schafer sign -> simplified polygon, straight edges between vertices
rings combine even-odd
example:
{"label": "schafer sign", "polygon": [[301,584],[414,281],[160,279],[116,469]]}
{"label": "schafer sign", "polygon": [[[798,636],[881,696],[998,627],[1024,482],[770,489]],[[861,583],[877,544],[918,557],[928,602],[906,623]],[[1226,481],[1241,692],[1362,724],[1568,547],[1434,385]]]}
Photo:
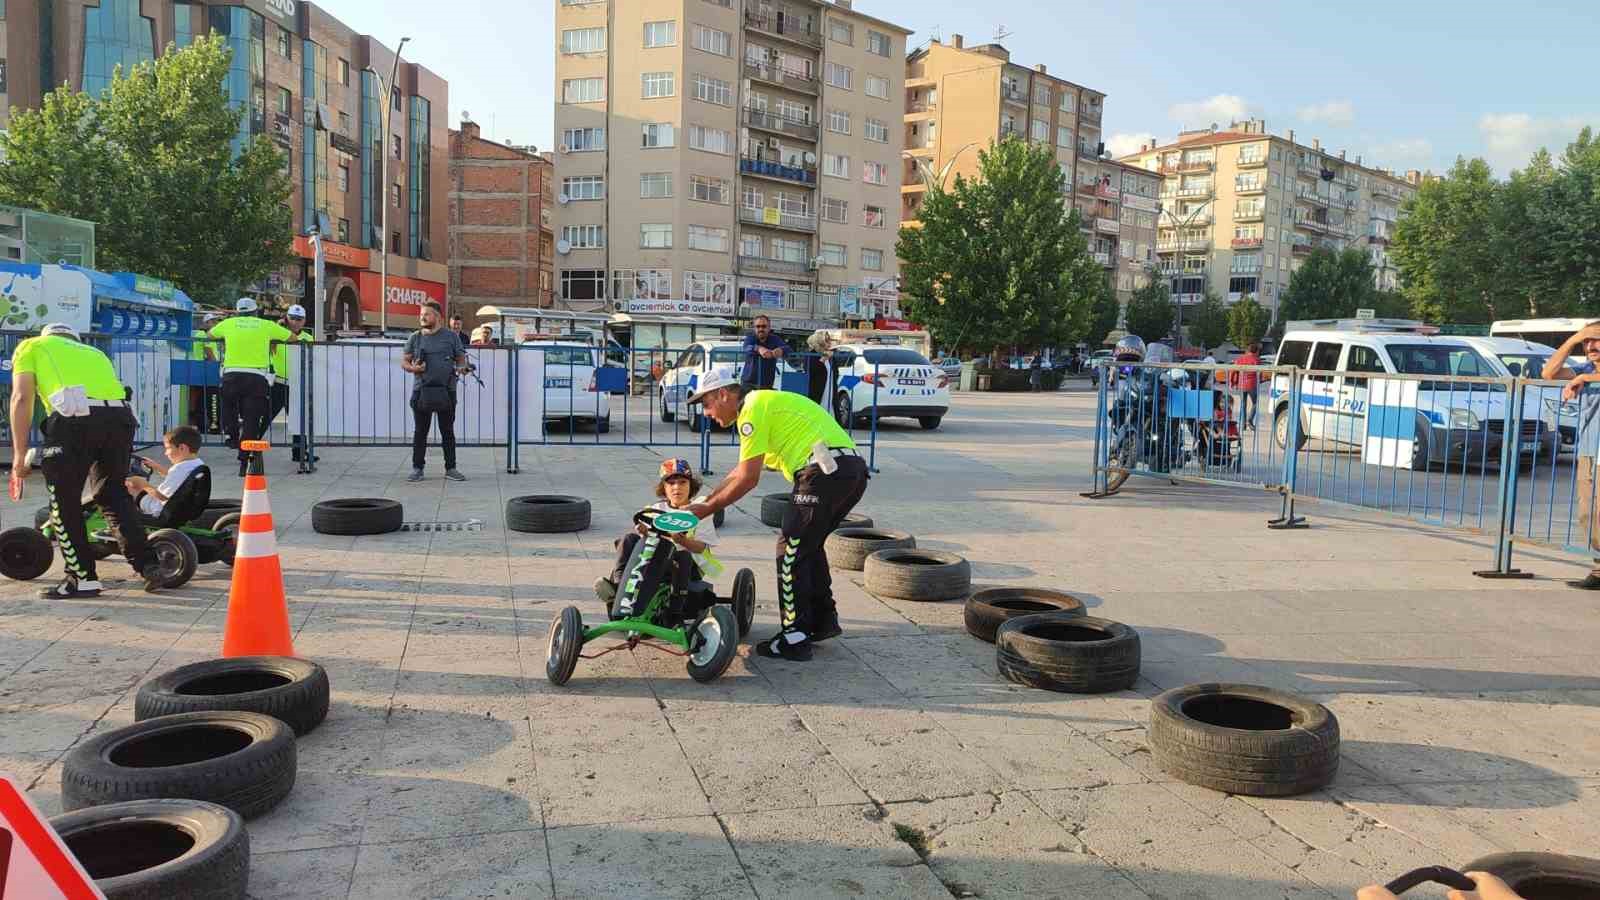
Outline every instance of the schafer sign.
{"label": "schafer sign", "polygon": [[[446,297],[445,284],[391,275],[387,279],[387,302],[389,315],[419,317],[421,304],[429,300],[437,301],[443,308]],[[382,280],[378,272],[361,271],[358,284],[361,310],[365,313],[379,313],[378,299]]]}

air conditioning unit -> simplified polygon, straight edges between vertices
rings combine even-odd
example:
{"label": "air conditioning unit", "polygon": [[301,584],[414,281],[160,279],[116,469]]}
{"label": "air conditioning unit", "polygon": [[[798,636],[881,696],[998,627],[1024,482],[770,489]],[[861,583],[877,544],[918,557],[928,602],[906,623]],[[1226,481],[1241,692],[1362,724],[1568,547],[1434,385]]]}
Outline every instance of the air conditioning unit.
{"label": "air conditioning unit", "polygon": [[570,202],[570,198],[568,194],[564,192],[557,195],[557,203],[564,206]]}
{"label": "air conditioning unit", "polygon": [[558,149],[561,154],[567,154],[571,152],[571,147],[567,144],[563,143],[559,145]]}

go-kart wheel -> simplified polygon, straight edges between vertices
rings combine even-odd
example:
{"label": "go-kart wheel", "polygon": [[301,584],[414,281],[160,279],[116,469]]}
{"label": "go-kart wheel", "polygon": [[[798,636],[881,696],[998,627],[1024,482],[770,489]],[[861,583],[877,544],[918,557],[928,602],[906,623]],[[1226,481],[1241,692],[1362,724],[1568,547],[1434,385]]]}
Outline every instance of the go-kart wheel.
{"label": "go-kart wheel", "polygon": [[37,530],[27,527],[16,527],[0,532],[0,574],[15,580],[32,580],[46,573],[53,563],[53,547],[49,539]]}
{"label": "go-kart wheel", "polygon": [[235,551],[242,514],[238,513],[229,513],[217,518],[210,530],[228,535],[222,542],[217,561],[221,562],[230,567],[234,564]]}
{"label": "go-kart wheel", "polygon": [[738,627],[738,635],[741,640],[747,637],[752,627],[755,610],[755,577],[752,570],[745,568],[739,570],[735,576],[731,604]]}
{"label": "go-kart wheel", "polygon": [[160,529],[148,537],[149,549],[160,569],[160,586],[169,589],[180,587],[188,582],[196,572],[198,561],[198,550],[189,536],[176,529]]}
{"label": "go-kart wheel", "polygon": [[718,605],[712,607],[694,627],[694,645],[687,662],[687,671],[694,680],[704,683],[714,680],[725,671],[736,653],[738,628],[733,612],[727,607]]}
{"label": "go-kart wheel", "polygon": [[569,680],[575,669],[583,641],[583,626],[579,610],[574,606],[566,606],[551,624],[548,640],[546,669],[547,679],[557,686],[563,685]]}

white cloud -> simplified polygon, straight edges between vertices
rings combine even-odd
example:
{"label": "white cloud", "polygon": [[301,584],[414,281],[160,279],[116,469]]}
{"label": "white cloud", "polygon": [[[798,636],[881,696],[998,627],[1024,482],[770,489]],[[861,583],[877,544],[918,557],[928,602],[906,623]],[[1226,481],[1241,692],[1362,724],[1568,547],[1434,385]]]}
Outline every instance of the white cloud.
{"label": "white cloud", "polygon": [[1366,164],[1398,169],[1411,168],[1426,168],[1433,162],[1433,146],[1430,141],[1424,138],[1402,138],[1371,145],[1371,160],[1365,160]]}
{"label": "white cloud", "polygon": [[1154,134],[1144,133],[1133,134],[1125,133],[1112,134],[1106,141],[1106,149],[1112,158],[1119,158],[1138,151],[1144,145],[1154,138]]}
{"label": "white cloud", "polygon": [[1250,106],[1244,99],[1236,95],[1226,94],[1219,94],[1204,100],[1174,104],[1169,109],[1169,116],[1185,127],[1205,127],[1213,122],[1224,128],[1231,122],[1248,118]]}
{"label": "white cloud", "polygon": [[1543,147],[1557,154],[1570,142],[1584,125],[1595,124],[1600,117],[1573,116],[1537,118],[1525,113],[1484,114],[1477,124],[1485,146],[1484,156],[1498,175],[1505,175],[1514,169],[1525,166],[1534,152]]}
{"label": "white cloud", "polygon": [[1298,118],[1308,123],[1321,123],[1336,127],[1348,127],[1354,123],[1355,115],[1353,104],[1347,100],[1331,100],[1326,102],[1302,107],[1298,110]]}

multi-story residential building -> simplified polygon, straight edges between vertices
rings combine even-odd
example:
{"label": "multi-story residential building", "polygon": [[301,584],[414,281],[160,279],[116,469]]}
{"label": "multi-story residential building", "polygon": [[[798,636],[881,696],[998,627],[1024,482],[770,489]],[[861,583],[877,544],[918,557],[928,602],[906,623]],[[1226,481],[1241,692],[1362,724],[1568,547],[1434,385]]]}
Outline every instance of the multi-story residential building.
{"label": "multi-story residential building", "polygon": [[766,313],[780,329],[800,331],[860,315],[869,299],[894,300],[899,209],[895,171],[901,150],[905,29],[854,10],[849,2],[690,0],[660,2],[560,0],[556,20],[557,293],[567,308],[716,318]]}
{"label": "multi-story residential building", "polygon": [[543,308],[552,306],[554,278],[554,234],[553,230],[554,164],[533,147],[515,147],[482,138],[479,124],[464,118],[460,130],[450,131],[449,254],[449,294],[453,310],[470,320],[482,305]]}
{"label": "multi-story residential building", "polygon": [[[295,249],[301,260],[257,284],[239,286],[274,305],[305,304],[320,327],[374,325],[379,319],[383,257],[387,250],[387,308],[390,325],[412,325],[423,299],[444,301],[446,292],[447,82],[423,67],[401,61],[387,105],[382,94],[395,64],[394,52],[369,36],[359,34],[307,0],[231,0],[227,2],[178,2],[174,0],[57,0],[0,2],[0,55],[9,65],[0,78],[0,123],[8,121],[12,109],[37,108],[45,92],[63,83],[92,93],[105,89],[117,64],[126,67],[149,59],[169,45],[185,48],[197,35],[220,33],[233,53],[233,68],[224,85],[232,102],[245,109],[235,146],[265,134],[285,152],[292,183]],[[314,228],[323,238],[327,285],[314,285],[311,242],[305,236]]]}
{"label": "multi-story residential building", "polygon": [[1156,247],[1160,274],[1170,279],[1175,300],[1183,304],[1199,303],[1208,287],[1231,302],[1249,294],[1274,312],[1292,273],[1315,248],[1359,247],[1372,258],[1378,288],[1394,290],[1398,277],[1387,250],[1399,207],[1416,192],[1424,176],[1415,170],[1402,176],[1331,152],[1314,139],[1309,147],[1296,142],[1293,131],[1284,136],[1270,135],[1260,119],[1234,123],[1226,130],[1209,129],[1182,133],[1174,144],[1146,146],[1122,161],[1162,176],[1160,223]]}

